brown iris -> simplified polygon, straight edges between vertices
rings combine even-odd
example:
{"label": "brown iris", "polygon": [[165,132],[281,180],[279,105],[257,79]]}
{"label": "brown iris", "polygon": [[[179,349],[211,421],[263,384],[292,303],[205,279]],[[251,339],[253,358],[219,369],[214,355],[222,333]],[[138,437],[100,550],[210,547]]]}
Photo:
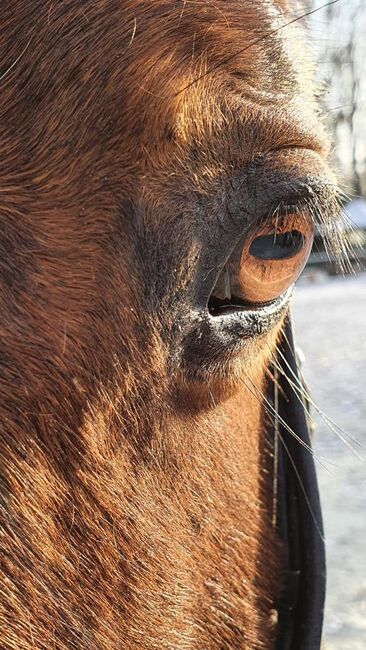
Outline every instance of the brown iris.
{"label": "brown iris", "polygon": [[246,236],[245,240],[240,242],[227,262],[218,279],[209,301],[209,308],[212,313],[219,312],[228,308],[242,308],[248,305],[258,305],[274,300],[287,290],[298,278],[306,263],[311,250],[313,239],[313,229],[310,220],[301,215],[289,215],[282,218],[275,218],[260,225]]}

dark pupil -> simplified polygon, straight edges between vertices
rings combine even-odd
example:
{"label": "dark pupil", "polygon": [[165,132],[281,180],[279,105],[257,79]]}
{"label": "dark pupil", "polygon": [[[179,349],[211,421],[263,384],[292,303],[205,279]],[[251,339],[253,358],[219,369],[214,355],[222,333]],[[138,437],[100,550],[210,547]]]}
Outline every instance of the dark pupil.
{"label": "dark pupil", "polygon": [[265,235],[260,236],[254,239],[249,250],[250,255],[259,259],[266,260],[277,260],[289,258],[294,256],[303,248],[304,240],[302,233],[296,230],[292,230],[284,233]]}

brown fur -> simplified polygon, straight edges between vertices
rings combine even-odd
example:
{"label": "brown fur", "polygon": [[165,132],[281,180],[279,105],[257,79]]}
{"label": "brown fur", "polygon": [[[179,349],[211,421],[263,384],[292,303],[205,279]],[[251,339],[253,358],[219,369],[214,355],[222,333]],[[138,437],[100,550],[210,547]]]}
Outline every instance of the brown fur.
{"label": "brown fur", "polygon": [[[265,371],[278,329],[246,343],[240,355],[227,359],[214,350],[206,364],[182,362],[179,351],[185,332],[175,326],[185,316],[201,250],[222,223],[223,205],[230,205],[234,215],[255,221],[257,188],[265,200],[276,173],[324,179],[326,142],[316,118],[310,80],[311,71],[302,49],[299,26],[271,31],[288,20],[288,3],[262,0],[182,2],[170,0],[51,0],[2,0],[0,12],[1,89],[0,100],[0,510],[1,516],[0,639],[1,650],[85,650],[270,648],[275,634],[272,612],[281,589],[280,551],[271,522],[271,452],[261,405],[248,388],[248,377],[265,390]],[[241,195],[243,183],[251,194]]]}

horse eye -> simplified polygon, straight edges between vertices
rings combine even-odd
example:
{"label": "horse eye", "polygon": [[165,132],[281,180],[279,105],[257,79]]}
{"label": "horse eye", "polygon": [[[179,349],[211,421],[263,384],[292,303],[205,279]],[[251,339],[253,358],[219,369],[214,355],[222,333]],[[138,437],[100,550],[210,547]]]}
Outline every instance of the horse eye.
{"label": "horse eye", "polygon": [[274,299],[283,293],[297,280],[305,265],[311,250],[313,239],[313,229],[309,221],[299,216],[285,217],[278,223],[263,224],[247,238],[241,251],[240,258],[236,273],[233,273],[232,294],[237,296],[249,303],[263,303]]}
{"label": "horse eye", "polygon": [[279,234],[262,235],[255,238],[252,243],[249,250],[249,255],[257,259],[270,260],[287,259],[296,256],[303,248],[305,243],[304,236],[299,230],[292,230],[287,232]]}
{"label": "horse eye", "polygon": [[257,305],[272,301],[285,292],[298,278],[306,263],[311,250],[313,239],[313,229],[310,220],[301,215],[287,215],[286,217],[263,223],[252,231],[238,245],[226,263],[219,276],[208,302],[208,307],[211,315],[220,315],[225,311],[235,308],[245,309],[249,305]]}

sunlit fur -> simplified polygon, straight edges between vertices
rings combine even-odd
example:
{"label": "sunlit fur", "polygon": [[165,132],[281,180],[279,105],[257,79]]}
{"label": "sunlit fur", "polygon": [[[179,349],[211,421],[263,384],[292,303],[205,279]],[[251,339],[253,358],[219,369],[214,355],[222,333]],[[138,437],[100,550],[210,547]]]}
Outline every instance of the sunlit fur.
{"label": "sunlit fur", "polygon": [[[272,458],[266,419],[260,402],[242,379],[246,377],[264,392],[269,351],[274,349],[278,328],[247,343],[236,357],[220,357],[193,380],[179,361],[180,340],[175,327],[180,317],[189,322],[189,291],[195,278],[196,260],[225,225],[223,206],[230,205],[235,222],[256,220],[255,201],[271,195],[275,173],[315,179],[318,189],[308,203],[311,214],[336,203],[326,164],[327,142],[317,118],[311,83],[311,67],[305,55],[299,24],[283,27],[298,11],[297,3],[263,0],[174,1],[170,0],[2,0],[0,10],[0,523],[1,532],[0,641],[1,650],[270,649],[276,632],[274,612],[282,587],[280,546],[272,527]],[[274,195],[272,210],[283,200]]]}

